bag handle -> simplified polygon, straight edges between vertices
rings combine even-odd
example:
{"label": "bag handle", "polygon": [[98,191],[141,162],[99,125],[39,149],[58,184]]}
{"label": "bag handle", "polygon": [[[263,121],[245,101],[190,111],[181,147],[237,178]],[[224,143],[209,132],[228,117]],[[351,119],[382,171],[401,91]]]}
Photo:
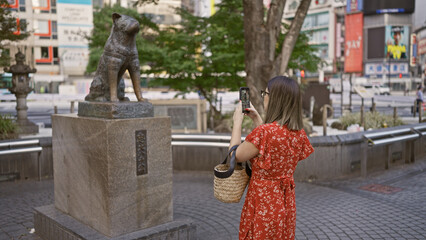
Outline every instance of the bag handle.
{"label": "bag handle", "polygon": [[222,164],[226,164],[228,158],[232,151],[232,153],[230,161],[230,165],[229,169],[225,172],[214,171],[215,176],[219,178],[226,178],[230,177],[233,173],[235,168],[236,156],[236,149],[237,149],[239,145],[235,145],[231,147],[226,157],[222,163]]}
{"label": "bag handle", "polygon": [[[232,151],[232,153],[230,161],[230,166],[228,170],[229,171],[224,172],[214,171],[215,176],[219,178],[226,178],[230,177],[233,173],[235,168],[236,158],[236,149],[237,149],[239,145],[233,145],[235,146],[231,147],[226,157],[222,163],[222,164],[226,164],[228,158]],[[246,161],[245,166],[246,164],[245,169],[246,173],[250,178],[252,172],[251,168],[250,168],[248,163]],[[238,165],[242,166],[242,163],[237,163]]]}

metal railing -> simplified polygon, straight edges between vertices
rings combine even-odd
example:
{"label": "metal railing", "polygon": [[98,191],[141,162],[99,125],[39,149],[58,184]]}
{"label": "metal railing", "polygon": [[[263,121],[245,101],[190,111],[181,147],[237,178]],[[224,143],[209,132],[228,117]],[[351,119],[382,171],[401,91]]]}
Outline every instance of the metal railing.
{"label": "metal railing", "polygon": [[3,155],[19,154],[26,153],[30,153],[37,152],[38,154],[37,163],[38,161],[38,178],[40,182],[41,180],[41,167],[40,156],[43,149],[39,144],[39,139],[34,139],[36,140],[25,140],[21,141],[5,142],[0,143],[0,156]]}
{"label": "metal railing", "polygon": [[[172,146],[191,146],[212,147],[229,147],[229,143],[231,139],[231,136],[211,135],[183,135],[175,134],[177,135],[172,135]],[[241,141],[244,141],[245,137],[241,137]]]}
{"label": "metal railing", "polygon": [[415,162],[414,153],[414,141],[418,139],[423,135],[421,131],[426,131],[426,125],[410,128],[405,128],[383,132],[371,133],[364,134],[363,136],[366,142],[365,146],[363,150],[363,156],[361,160],[361,176],[366,178],[367,174],[367,154],[368,148],[376,146],[386,145],[385,170],[389,168],[392,156],[392,151],[391,144],[397,142],[405,142],[405,163]]}

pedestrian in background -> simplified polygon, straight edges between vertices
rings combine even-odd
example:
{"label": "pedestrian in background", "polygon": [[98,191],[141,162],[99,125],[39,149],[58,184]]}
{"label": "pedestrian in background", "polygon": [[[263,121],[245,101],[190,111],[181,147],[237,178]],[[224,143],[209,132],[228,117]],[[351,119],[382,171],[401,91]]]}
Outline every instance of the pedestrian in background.
{"label": "pedestrian in background", "polygon": [[278,76],[270,80],[265,91],[261,91],[266,116],[264,122],[254,107],[248,108],[248,115],[253,121],[256,128],[246,137],[244,142],[240,144],[242,123],[244,117],[241,101],[237,106],[233,116],[233,127],[230,147],[239,144],[236,153],[236,160],[240,162],[251,161],[252,173],[241,217],[239,233],[239,239],[294,239],[295,235],[296,216],[294,172],[298,162],[306,158],[314,151],[303,128],[300,88],[295,80],[282,76]]}
{"label": "pedestrian in background", "polygon": [[424,101],[423,93],[422,89],[422,85],[420,83],[417,89],[416,98],[416,103],[417,107],[416,112],[419,112],[419,108],[423,106],[422,105]]}

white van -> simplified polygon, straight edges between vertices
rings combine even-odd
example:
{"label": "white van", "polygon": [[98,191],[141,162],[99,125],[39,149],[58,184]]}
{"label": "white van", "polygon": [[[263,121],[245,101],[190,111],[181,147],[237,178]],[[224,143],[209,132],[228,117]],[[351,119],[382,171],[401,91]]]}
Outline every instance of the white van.
{"label": "white van", "polygon": [[376,95],[390,95],[390,89],[389,87],[385,85],[373,84],[364,84],[363,87],[367,90],[371,91]]}

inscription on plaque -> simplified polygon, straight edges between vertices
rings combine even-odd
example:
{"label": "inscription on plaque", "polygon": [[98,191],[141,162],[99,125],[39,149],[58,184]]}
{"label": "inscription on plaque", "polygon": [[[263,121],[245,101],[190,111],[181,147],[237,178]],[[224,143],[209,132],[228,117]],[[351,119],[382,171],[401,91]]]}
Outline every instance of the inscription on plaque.
{"label": "inscription on plaque", "polygon": [[139,130],[135,132],[136,144],[136,167],[137,175],[143,175],[148,173],[147,158],[147,134],[146,130]]}

